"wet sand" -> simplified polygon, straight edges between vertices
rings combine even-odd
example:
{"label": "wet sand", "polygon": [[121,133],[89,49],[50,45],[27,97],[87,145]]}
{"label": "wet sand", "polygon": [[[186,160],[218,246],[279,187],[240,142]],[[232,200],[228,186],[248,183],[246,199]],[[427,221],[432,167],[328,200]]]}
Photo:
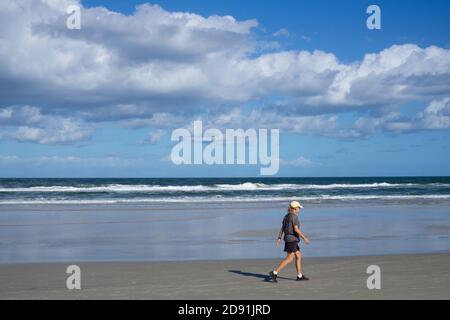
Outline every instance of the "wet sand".
{"label": "wet sand", "polygon": [[[278,283],[267,282],[267,274],[279,261],[274,259],[256,260],[193,261],[173,262],[103,262],[75,263],[81,267],[81,290],[67,290],[66,285],[66,268],[71,263],[0,264],[0,299],[264,299],[450,299],[450,253],[428,254],[392,255],[358,257],[304,258],[304,273],[312,279],[306,282],[296,282],[294,263],[287,267],[280,275]],[[368,265],[378,265],[381,269],[381,290],[369,290],[365,284],[369,276],[366,272]]]}
{"label": "wet sand", "polygon": [[[285,211],[285,203],[259,204],[227,203],[206,206],[202,204],[153,206],[133,204],[106,205],[102,206],[80,205],[0,206],[0,263],[37,263],[79,261],[181,261],[202,260],[279,259],[283,249],[274,245]],[[341,203],[316,205],[308,204],[300,215],[302,230],[311,240],[310,246],[300,245],[306,257],[322,257],[409,254],[425,254],[439,252],[450,252],[450,204],[395,204]]]}

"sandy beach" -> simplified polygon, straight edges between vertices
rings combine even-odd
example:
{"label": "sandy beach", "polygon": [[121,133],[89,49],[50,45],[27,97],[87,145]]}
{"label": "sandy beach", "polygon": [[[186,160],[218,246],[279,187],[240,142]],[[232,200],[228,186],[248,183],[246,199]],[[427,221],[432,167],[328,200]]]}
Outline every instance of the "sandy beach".
{"label": "sandy beach", "polygon": [[[0,264],[0,299],[7,299],[450,299],[450,253],[433,254],[393,255],[362,257],[312,258],[304,260],[304,271],[312,280],[305,282],[295,282],[295,265],[288,266],[280,275],[278,284],[266,281],[267,272],[279,261],[274,259],[252,260],[198,261],[182,262],[116,262],[80,263],[81,273],[81,290],[67,290],[65,281],[69,275],[65,273],[69,263],[16,264]],[[366,272],[367,266],[376,264],[381,268],[381,290],[369,290],[366,285],[366,281],[369,276]]]}
{"label": "sandy beach", "polygon": [[[301,226],[312,242],[308,245],[299,243],[304,256],[304,273],[312,279],[307,282],[295,282],[296,272],[293,264],[281,272],[279,284],[266,281],[267,273],[276,266],[284,255],[282,246],[276,246],[274,242],[287,206],[285,202],[236,202],[151,204],[147,203],[77,204],[68,203],[16,204],[0,204],[0,299],[283,299],[450,299],[450,207],[447,201],[437,200],[401,200],[304,202],[305,208],[300,216]],[[66,289],[67,267],[74,264],[81,268],[81,290]],[[381,290],[368,290],[366,283],[369,275],[365,272],[370,264],[381,267]]]}

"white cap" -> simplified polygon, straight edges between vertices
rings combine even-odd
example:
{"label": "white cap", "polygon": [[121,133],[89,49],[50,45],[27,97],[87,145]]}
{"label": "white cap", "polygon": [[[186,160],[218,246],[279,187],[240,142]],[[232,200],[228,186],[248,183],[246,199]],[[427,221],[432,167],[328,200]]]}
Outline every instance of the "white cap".
{"label": "white cap", "polygon": [[303,206],[297,201],[291,201],[289,205],[291,208],[303,208]]}

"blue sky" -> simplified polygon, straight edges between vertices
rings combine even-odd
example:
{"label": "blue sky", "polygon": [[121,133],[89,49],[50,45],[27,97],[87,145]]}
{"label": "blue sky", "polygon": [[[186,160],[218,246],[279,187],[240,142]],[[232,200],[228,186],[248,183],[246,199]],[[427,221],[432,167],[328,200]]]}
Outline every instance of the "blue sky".
{"label": "blue sky", "polygon": [[[210,128],[274,128],[280,130],[280,176],[361,176],[450,175],[449,149],[450,107],[450,3],[446,1],[155,1],[84,1],[58,0],[50,4],[38,1],[32,9],[26,1],[16,8],[13,4],[0,4],[0,141],[0,177],[180,177],[203,176],[259,176],[259,165],[174,165],[169,158],[174,143],[169,138],[175,128],[190,128],[194,120],[201,120]],[[81,30],[68,30],[65,25],[68,16],[65,11],[69,4],[81,5]],[[381,7],[381,30],[368,30],[366,9],[371,3]]]}

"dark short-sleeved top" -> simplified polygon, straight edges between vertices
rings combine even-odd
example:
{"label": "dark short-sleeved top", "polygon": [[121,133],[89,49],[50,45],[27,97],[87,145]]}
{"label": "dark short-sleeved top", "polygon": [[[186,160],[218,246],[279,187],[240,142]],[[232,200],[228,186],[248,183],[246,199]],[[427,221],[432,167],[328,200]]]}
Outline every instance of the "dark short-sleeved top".
{"label": "dark short-sleeved top", "polygon": [[298,218],[298,215],[289,213],[284,216],[282,227],[283,226],[284,237],[284,241],[287,242],[299,242],[300,240],[296,233],[295,232],[294,227],[296,224],[299,228],[300,226]]}

